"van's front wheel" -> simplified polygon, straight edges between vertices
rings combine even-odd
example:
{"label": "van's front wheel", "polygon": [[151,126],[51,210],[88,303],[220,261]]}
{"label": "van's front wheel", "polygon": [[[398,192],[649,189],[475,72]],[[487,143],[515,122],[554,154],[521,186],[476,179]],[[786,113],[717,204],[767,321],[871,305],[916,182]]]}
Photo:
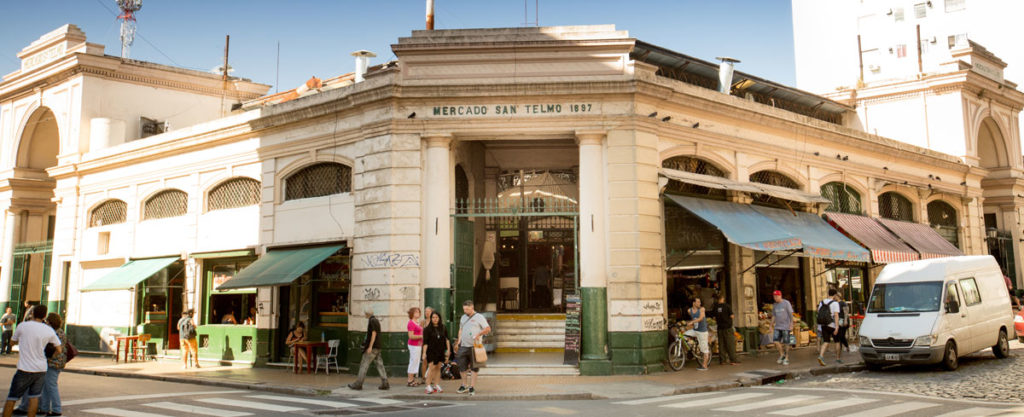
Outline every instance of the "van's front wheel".
{"label": "van's front wheel", "polygon": [[955,371],[958,367],[957,347],[953,341],[948,341],[945,347],[945,351],[943,359],[942,364],[945,369],[949,371]]}
{"label": "van's front wheel", "polygon": [[1005,330],[1000,330],[998,339],[997,344],[992,347],[992,350],[996,358],[1002,359],[1009,356],[1009,350],[1007,334]]}

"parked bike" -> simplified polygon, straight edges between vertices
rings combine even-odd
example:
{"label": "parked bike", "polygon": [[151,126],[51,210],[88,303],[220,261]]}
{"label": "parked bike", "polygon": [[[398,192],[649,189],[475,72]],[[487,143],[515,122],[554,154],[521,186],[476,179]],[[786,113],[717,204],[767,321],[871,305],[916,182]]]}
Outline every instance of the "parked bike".
{"label": "parked bike", "polygon": [[697,352],[698,344],[696,337],[685,334],[686,330],[692,328],[692,326],[687,326],[685,322],[680,321],[670,327],[669,333],[671,340],[667,349],[668,362],[671,369],[677,371],[683,368],[687,359],[698,360]]}

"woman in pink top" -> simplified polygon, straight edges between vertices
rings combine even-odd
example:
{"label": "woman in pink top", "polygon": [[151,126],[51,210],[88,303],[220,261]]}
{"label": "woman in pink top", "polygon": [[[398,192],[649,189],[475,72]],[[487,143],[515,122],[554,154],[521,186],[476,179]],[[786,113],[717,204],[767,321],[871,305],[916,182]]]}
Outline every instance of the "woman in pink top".
{"label": "woman in pink top", "polygon": [[415,380],[415,376],[419,372],[421,355],[423,327],[418,323],[421,316],[419,307],[413,307],[408,310],[409,321],[407,326],[408,334],[408,348],[410,357],[407,371],[408,375],[407,387],[415,387],[419,385]]}

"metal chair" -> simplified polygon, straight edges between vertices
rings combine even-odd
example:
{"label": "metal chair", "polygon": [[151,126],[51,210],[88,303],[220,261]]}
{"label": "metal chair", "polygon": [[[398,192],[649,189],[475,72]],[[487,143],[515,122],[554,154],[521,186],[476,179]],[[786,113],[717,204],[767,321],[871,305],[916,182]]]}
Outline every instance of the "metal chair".
{"label": "metal chair", "polygon": [[149,349],[148,343],[151,338],[151,334],[140,334],[136,345],[133,346],[132,351],[132,359],[137,361],[140,354],[143,361],[147,360]]}
{"label": "metal chair", "polygon": [[322,363],[327,374],[329,374],[330,364],[333,363],[335,367],[336,371],[340,373],[340,367],[337,360],[338,349],[340,345],[340,340],[337,339],[328,341],[328,352],[324,355],[317,356],[317,363],[313,374],[316,374]]}

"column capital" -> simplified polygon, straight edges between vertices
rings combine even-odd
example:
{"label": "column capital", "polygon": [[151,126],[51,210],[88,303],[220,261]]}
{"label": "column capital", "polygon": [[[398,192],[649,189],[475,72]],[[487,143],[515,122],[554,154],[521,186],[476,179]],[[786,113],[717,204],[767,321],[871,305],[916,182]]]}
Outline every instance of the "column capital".
{"label": "column capital", "polygon": [[453,136],[449,133],[428,133],[421,135],[421,138],[427,142],[428,148],[435,147],[449,147],[453,140]]}
{"label": "column capital", "polygon": [[600,145],[607,135],[607,132],[603,130],[580,130],[575,132],[577,145]]}

